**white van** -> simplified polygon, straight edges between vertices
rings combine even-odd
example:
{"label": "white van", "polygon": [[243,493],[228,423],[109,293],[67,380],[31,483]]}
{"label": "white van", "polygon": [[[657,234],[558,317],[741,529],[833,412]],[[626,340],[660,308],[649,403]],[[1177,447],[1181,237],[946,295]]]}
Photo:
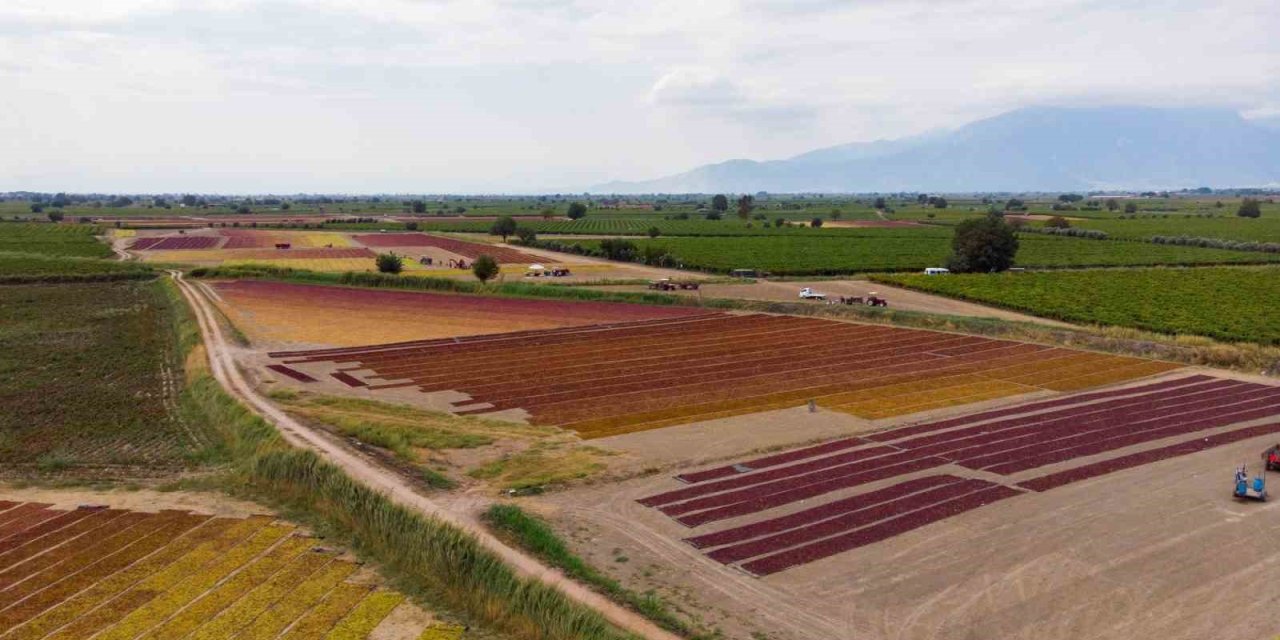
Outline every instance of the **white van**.
{"label": "white van", "polygon": [[943,268],[926,268],[924,271],[925,275],[946,275],[950,273],[949,269]]}

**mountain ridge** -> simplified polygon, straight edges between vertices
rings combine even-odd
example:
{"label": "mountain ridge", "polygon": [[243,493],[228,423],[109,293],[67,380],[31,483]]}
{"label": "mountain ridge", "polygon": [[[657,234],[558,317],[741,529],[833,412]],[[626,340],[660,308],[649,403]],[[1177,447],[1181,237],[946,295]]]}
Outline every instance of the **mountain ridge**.
{"label": "mountain ridge", "polygon": [[781,160],[732,159],[651,180],[609,182],[590,189],[598,193],[791,192],[883,192],[910,191],[959,192],[1004,191],[1159,190],[1202,187],[1263,187],[1280,185],[1280,130],[1247,120],[1231,109],[1199,107],[1173,108],[1140,107],[1037,107],[1026,107],[966,124],[956,129],[897,139],[844,144],[816,149]]}

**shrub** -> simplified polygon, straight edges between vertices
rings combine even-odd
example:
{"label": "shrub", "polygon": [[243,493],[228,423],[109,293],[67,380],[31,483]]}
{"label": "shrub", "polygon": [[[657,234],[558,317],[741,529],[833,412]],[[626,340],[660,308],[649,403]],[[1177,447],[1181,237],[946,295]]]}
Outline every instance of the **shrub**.
{"label": "shrub", "polygon": [[533,228],[525,227],[517,227],[515,234],[519,243],[525,245],[532,245],[537,242],[537,237],[536,232]]}
{"label": "shrub", "polygon": [[473,273],[481,282],[485,282],[497,276],[500,270],[499,266],[495,259],[488,255],[480,255],[474,262],[472,267]]}
{"label": "shrub", "polygon": [[823,226],[823,220],[819,217],[814,217],[809,224],[813,228],[819,228]]}
{"label": "shrub", "polygon": [[1061,216],[1054,216],[1045,223],[1045,227],[1061,229],[1070,228],[1070,222],[1065,218]]}
{"label": "shrub", "polygon": [[651,238],[658,238],[661,234],[661,230],[656,226],[651,226],[647,231],[647,235]]}
{"label": "shrub", "polygon": [[1242,202],[1236,214],[1241,217],[1254,218],[1259,218],[1261,214],[1260,204],[1258,200],[1251,198],[1245,198]]}
{"label": "shrub", "polygon": [[403,270],[403,258],[392,253],[385,254],[379,254],[376,259],[376,265],[379,272],[383,273],[398,274]]}
{"label": "shrub", "polygon": [[405,223],[404,228],[408,231],[417,231],[419,228],[419,224],[415,221],[412,221]]}

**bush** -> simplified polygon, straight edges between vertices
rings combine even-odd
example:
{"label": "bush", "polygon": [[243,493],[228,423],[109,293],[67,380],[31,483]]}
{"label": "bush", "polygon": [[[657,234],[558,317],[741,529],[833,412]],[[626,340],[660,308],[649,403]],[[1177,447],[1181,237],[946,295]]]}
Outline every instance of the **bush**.
{"label": "bush", "polygon": [[376,259],[376,264],[379,272],[393,274],[398,274],[402,272],[403,268],[403,258],[392,253],[379,254]]}
{"label": "bush", "polygon": [[1260,204],[1258,200],[1251,198],[1245,198],[1242,202],[1236,214],[1241,217],[1252,218],[1259,218],[1261,214]]}
{"label": "bush", "polygon": [[813,228],[819,228],[823,226],[823,221],[820,217],[816,217],[811,220],[810,225]]}
{"label": "bush", "polygon": [[1137,212],[1137,207],[1136,203],[1130,202],[1125,204],[1123,209],[1125,213],[1133,214]]}
{"label": "bush", "polygon": [[536,232],[533,228],[527,227],[517,227],[515,234],[519,243],[525,245],[532,245],[537,242],[537,237]]}
{"label": "bush", "polygon": [[419,228],[419,224],[415,221],[411,221],[404,224],[405,230],[410,231],[417,231]]}
{"label": "bush", "polygon": [[64,218],[64,214],[60,211],[54,210],[47,213],[48,219],[52,222],[61,222]]}
{"label": "bush", "polygon": [[1070,228],[1071,224],[1067,219],[1061,216],[1054,216],[1045,223],[1045,227],[1061,229]]}
{"label": "bush", "polygon": [[651,238],[658,238],[661,234],[661,229],[656,226],[651,226],[647,231],[647,235]]}
{"label": "bush", "polygon": [[611,260],[624,261],[634,261],[637,254],[637,249],[636,244],[628,240],[617,238],[608,238],[600,241],[599,246],[604,256]]}
{"label": "bush", "polygon": [[482,283],[488,281],[497,276],[500,270],[499,266],[495,259],[488,255],[480,255],[474,262],[472,267],[473,273]]}

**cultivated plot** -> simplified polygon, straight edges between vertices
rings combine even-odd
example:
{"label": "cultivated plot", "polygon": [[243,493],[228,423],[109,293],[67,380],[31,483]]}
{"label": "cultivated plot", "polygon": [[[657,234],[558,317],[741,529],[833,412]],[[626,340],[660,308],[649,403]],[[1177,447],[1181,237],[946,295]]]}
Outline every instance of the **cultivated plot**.
{"label": "cultivated plot", "polygon": [[[685,540],[718,562],[736,565],[755,575],[766,575],[863,547],[1024,492],[1040,492],[1109,473],[1279,432],[1280,422],[1268,421],[1280,415],[1280,387],[1199,375],[1128,388],[1074,395],[843,439],[676,476],[686,486],[640,499],[642,505],[657,508],[683,525],[699,529]],[[1008,481],[971,477],[974,470],[1005,477]],[[846,491],[875,483],[879,488],[849,496]]]}
{"label": "cultivated plot", "polygon": [[349,385],[381,389],[412,387],[427,393],[453,391],[471,397],[453,409],[460,414],[480,414],[515,409],[526,411],[532,423],[562,426],[590,439],[793,406],[814,400],[825,407],[875,419],[1045,390],[1068,391],[1147,376],[1177,368],[1169,363],[963,335],[786,316],[705,314],[548,331],[530,331],[461,340],[429,340],[332,350],[272,353],[282,366],[328,363],[333,375]]}

